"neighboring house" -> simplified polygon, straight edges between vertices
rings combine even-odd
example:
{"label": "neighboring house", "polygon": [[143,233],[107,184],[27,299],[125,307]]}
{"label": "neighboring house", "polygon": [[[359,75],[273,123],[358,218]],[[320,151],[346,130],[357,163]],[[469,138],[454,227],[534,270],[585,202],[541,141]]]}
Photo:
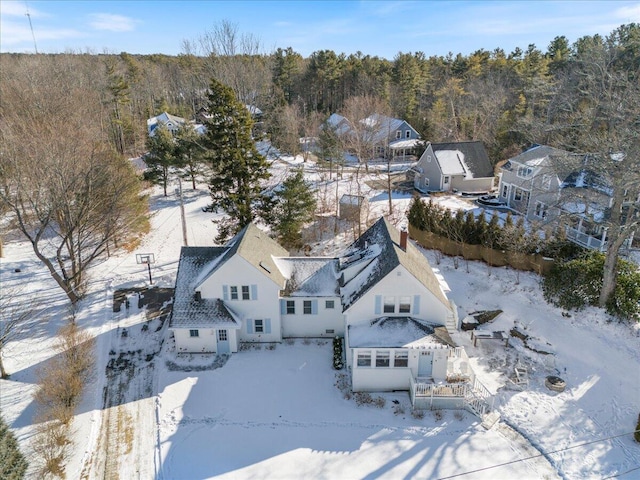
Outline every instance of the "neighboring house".
{"label": "neighboring house", "polygon": [[501,168],[501,176],[499,188],[499,197],[505,204],[531,221],[535,221],[562,226],[565,230],[568,239],[584,247],[603,251],[606,247],[607,228],[602,224],[610,215],[613,191],[606,180],[602,178],[589,168],[589,163],[598,160],[582,154],[576,154],[544,145],[538,145],[508,160]]}
{"label": "neighboring house", "polygon": [[[487,393],[475,379],[463,350],[454,346],[448,332],[457,330],[459,323],[455,306],[447,297],[425,256],[409,241],[407,232],[399,232],[383,217],[370,228],[339,257],[292,257],[272,239],[251,223],[223,247],[183,247],[179,262],[173,310],[169,325],[178,352],[214,352],[220,354],[237,352],[239,342],[278,342],[287,337],[325,337],[344,336],[346,361],[352,373],[352,387],[354,391],[408,390],[414,404],[421,407],[467,407],[478,414],[488,410]],[[444,389],[451,382],[463,382]],[[464,398],[478,400],[473,405]]]}
{"label": "neighboring house", "polygon": [[494,170],[482,142],[476,141],[463,142],[439,143],[428,144],[426,149],[415,166],[410,170],[416,189],[423,192],[436,191],[487,192],[492,190],[494,182]]}
{"label": "neighboring house", "polygon": [[157,128],[163,126],[169,130],[174,136],[181,127],[188,124],[192,125],[198,134],[204,134],[204,126],[198,123],[187,121],[186,119],[163,112],[159,116],[152,117],[147,120],[148,136],[154,136]]}
{"label": "neighboring house", "polygon": [[327,123],[333,128],[338,136],[359,135],[363,143],[372,146],[372,155],[390,159],[402,159],[415,154],[420,142],[420,134],[405,120],[374,114],[364,119],[359,120],[358,128],[354,128],[346,118],[338,114],[334,113],[327,119]]}

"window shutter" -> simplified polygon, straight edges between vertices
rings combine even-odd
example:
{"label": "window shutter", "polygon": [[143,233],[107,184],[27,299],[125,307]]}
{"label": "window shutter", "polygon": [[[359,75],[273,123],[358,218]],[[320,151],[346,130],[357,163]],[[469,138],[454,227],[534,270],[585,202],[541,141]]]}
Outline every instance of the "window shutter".
{"label": "window shutter", "polygon": [[264,333],[266,334],[270,334],[271,332],[271,320],[268,318],[264,320]]}
{"label": "window shutter", "polygon": [[411,312],[415,315],[418,315],[420,312],[420,297],[419,295],[415,295],[414,297],[413,312]]}
{"label": "window shutter", "polygon": [[246,319],[247,333],[252,334],[254,333],[253,324],[253,320],[251,319]]}
{"label": "window shutter", "polygon": [[376,295],[375,298],[375,314],[377,315],[381,314],[382,298],[382,296],[380,295]]}
{"label": "window shutter", "polygon": [[286,301],[285,299],[281,299],[280,302],[280,311],[281,315],[285,315],[287,311],[286,308]]}
{"label": "window shutter", "polygon": [[252,284],[251,287],[251,298],[252,300],[256,300],[258,299],[257,290],[257,286],[256,284]]}
{"label": "window shutter", "polygon": [[224,301],[228,301],[229,299],[229,289],[228,285],[223,285],[223,299]]}
{"label": "window shutter", "polygon": [[311,306],[313,315],[317,315],[318,313],[318,301],[316,300],[312,300],[312,304]]}

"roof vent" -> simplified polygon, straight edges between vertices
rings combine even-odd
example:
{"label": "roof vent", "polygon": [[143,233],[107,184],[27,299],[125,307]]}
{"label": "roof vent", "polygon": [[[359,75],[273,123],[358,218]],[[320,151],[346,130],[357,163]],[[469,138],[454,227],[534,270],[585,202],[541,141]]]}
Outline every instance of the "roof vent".
{"label": "roof vent", "polygon": [[264,269],[266,272],[270,274],[271,272],[271,271],[262,261],[260,262],[259,263],[260,267]]}

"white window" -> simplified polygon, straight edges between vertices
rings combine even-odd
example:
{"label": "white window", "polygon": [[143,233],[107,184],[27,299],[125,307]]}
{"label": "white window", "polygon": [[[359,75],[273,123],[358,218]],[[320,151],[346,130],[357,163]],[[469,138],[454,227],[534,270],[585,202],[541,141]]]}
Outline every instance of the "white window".
{"label": "white window", "polygon": [[400,297],[399,298],[399,313],[410,313],[411,309],[410,302],[411,304],[411,297],[407,296],[402,296]]}
{"label": "white window", "polygon": [[238,300],[238,287],[236,286],[230,286],[230,296],[231,300]]}
{"label": "white window", "polygon": [[295,314],[295,301],[291,300],[287,300],[286,303],[286,313],[289,314]]}
{"label": "white window", "polygon": [[532,173],[532,168],[524,166],[520,166],[522,167],[518,167],[518,169],[517,173],[518,177],[525,178],[529,177]]}
{"label": "white window", "polygon": [[396,139],[400,139],[401,137],[401,132],[402,131],[398,130],[396,132]]}
{"label": "white window", "polygon": [[333,300],[326,300],[325,304],[325,308],[328,309],[334,309],[335,307],[335,301]]}
{"label": "white window", "polygon": [[384,298],[383,311],[385,313],[395,313],[395,297],[389,297],[385,296]]}
{"label": "white window", "polygon": [[199,337],[199,330],[195,329],[192,329],[188,332],[190,332],[190,337]]}
{"label": "white window", "polygon": [[254,321],[254,332],[257,333],[264,333],[264,323],[262,319],[257,319],[255,320]]}
{"label": "white window", "polygon": [[541,218],[546,218],[548,211],[548,206],[545,204],[541,202],[536,202],[535,212],[535,216]]}
{"label": "white window", "polygon": [[390,352],[386,350],[382,351],[378,350],[377,352],[376,350],[376,367],[389,367],[390,365]]}
{"label": "white window", "polygon": [[449,184],[450,178],[449,176],[445,176],[443,181],[444,185],[445,185]]}
{"label": "white window", "polygon": [[228,339],[228,337],[227,330],[218,330],[218,340],[221,341],[227,341]]}
{"label": "white window", "polygon": [[405,133],[405,138],[409,139],[411,136],[411,132],[410,130],[406,130]]}
{"label": "white window", "polygon": [[508,187],[507,185],[503,185],[502,192],[501,196],[504,198],[507,198],[508,192]]}
{"label": "white window", "polygon": [[241,287],[242,293],[242,300],[250,300],[250,288],[248,285],[244,285]]}
{"label": "white window", "polygon": [[371,365],[371,352],[369,351],[359,351],[357,357],[357,366],[360,367],[370,367]]}
{"label": "white window", "polygon": [[551,188],[551,184],[552,176],[549,174],[544,174],[542,178],[542,188],[548,190]]}
{"label": "white window", "polygon": [[406,351],[395,351],[394,356],[394,367],[400,368],[403,367],[407,367],[408,365],[408,352]]}
{"label": "white window", "polygon": [[308,300],[304,300],[303,303],[303,314],[312,314],[312,301]]}

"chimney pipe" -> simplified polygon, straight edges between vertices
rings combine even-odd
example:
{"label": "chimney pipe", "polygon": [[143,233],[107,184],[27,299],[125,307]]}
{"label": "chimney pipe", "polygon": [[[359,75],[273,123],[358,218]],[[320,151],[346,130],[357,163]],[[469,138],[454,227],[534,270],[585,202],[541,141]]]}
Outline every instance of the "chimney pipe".
{"label": "chimney pipe", "polygon": [[408,233],[406,229],[402,229],[400,233],[400,248],[404,251],[406,251],[407,247],[408,235]]}

